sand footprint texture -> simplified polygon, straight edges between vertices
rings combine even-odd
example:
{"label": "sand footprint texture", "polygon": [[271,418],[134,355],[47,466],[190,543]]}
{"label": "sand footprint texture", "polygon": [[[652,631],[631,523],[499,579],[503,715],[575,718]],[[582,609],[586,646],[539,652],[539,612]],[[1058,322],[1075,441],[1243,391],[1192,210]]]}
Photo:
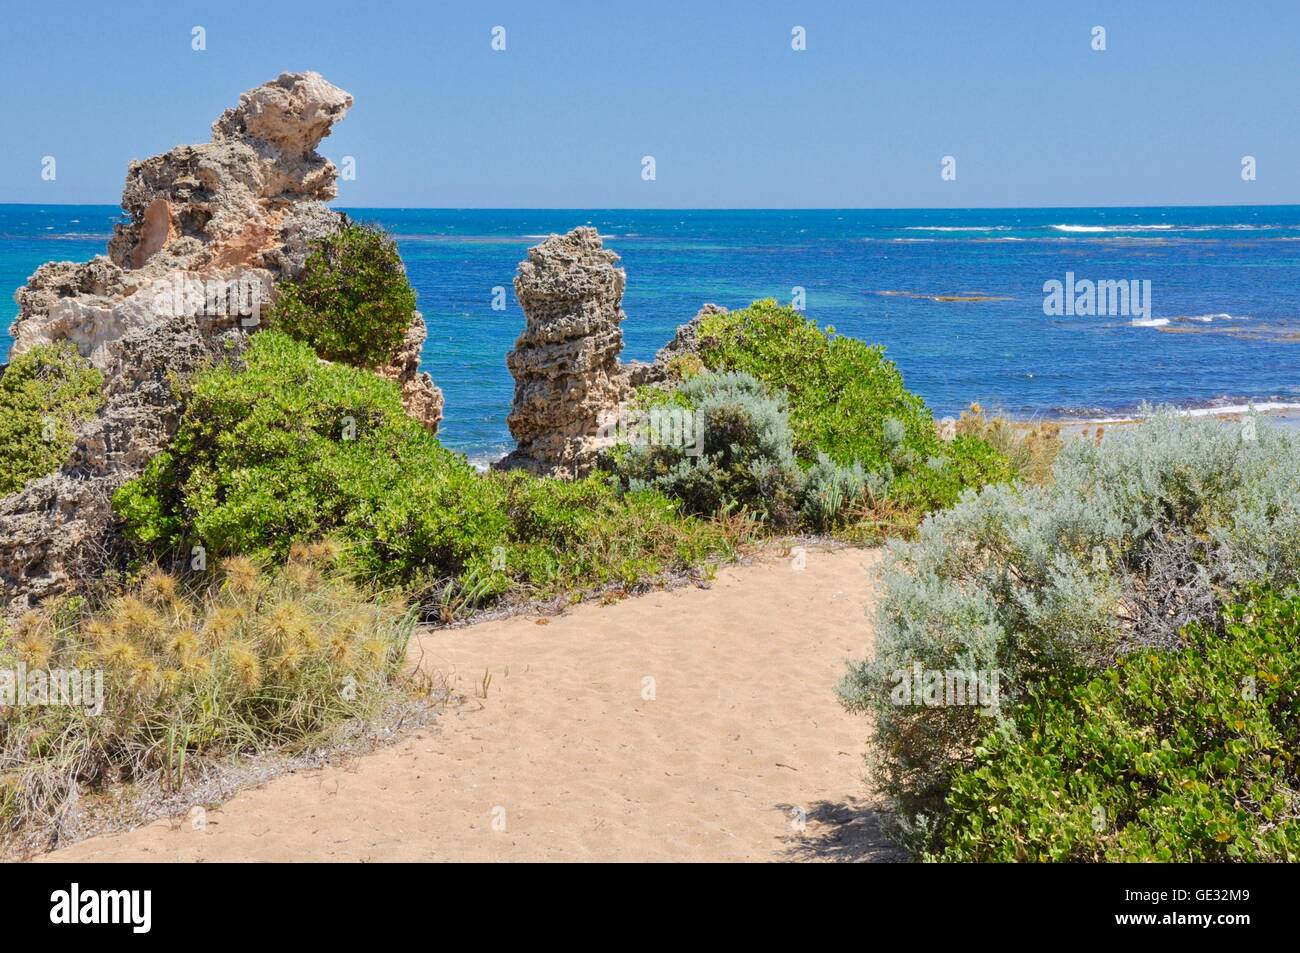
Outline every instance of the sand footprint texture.
{"label": "sand footprint texture", "polygon": [[47,856],[51,860],[295,861],[577,861],[884,860],[894,856],[864,774],[865,720],[842,711],[832,691],[847,658],[862,658],[871,645],[872,570],[879,550],[809,550],[802,571],[787,556],[721,570],[710,588],[689,587],[637,596],[609,606],[584,605],[540,625],[535,615],[419,634],[411,653],[425,668],[443,674],[462,697],[430,726],[411,731],[389,746],[345,762],[284,776],[240,793],[210,815],[206,830],[165,819],[125,833],[97,836]]}

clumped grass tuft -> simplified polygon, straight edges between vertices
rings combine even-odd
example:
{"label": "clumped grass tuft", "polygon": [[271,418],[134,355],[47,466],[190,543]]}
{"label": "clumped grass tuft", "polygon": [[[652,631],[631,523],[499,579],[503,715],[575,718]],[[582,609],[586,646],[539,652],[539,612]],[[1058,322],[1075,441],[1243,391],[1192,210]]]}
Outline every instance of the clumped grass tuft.
{"label": "clumped grass tuft", "polygon": [[1023,482],[1043,485],[1050,482],[1053,464],[1062,446],[1061,426],[1053,421],[1030,424],[1017,424],[1000,417],[986,418],[982,407],[974,402],[968,410],[963,412],[956,424],[956,435],[979,438],[1005,456],[1017,478]]}
{"label": "clumped grass tuft", "polygon": [[283,565],[270,569],[242,556],[229,559],[214,571],[181,578],[153,566],[142,573],[137,583],[92,609],[79,599],[26,614],[0,633],[0,670],[76,670],[102,674],[102,711],[88,695],[81,705],[9,706],[0,718],[0,830],[16,831],[34,825],[58,825],[83,791],[114,782],[150,781],[175,791],[192,776],[195,760],[297,747],[322,740],[342,723],[372,718],[405,691],[405,652],[416,618],[402,603],[361,591],[329,568],[335,552],[329,544],[298,544]]}

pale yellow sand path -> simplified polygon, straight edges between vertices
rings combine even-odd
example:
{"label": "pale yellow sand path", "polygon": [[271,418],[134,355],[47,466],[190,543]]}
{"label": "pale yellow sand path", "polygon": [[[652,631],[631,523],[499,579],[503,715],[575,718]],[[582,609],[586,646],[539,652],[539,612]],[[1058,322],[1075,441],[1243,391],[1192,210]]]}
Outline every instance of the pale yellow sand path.
{"label": "pale yellow sand path", "polygon": [[[644,595],[609,606],[582,606],[541,626],[532,616],[425,634],[419,643],[425,667],[441,671],[468,700],[389,747],[340,765],[288,775],[233,797],[200,832],[181,820],[161,821],[129,833],[97,837],[49,856],[55,860],[436,860],[679,860],[884,859],[890,855],[863,782],[864,720],[841,711],[832,692],[847,657],[860,658],[869,648],[874,550],[811,551],[801,572],[785,557],[723,570],[708,591],[693,587]],[[492,673],[486,699],[476,697],[485,671]]]}

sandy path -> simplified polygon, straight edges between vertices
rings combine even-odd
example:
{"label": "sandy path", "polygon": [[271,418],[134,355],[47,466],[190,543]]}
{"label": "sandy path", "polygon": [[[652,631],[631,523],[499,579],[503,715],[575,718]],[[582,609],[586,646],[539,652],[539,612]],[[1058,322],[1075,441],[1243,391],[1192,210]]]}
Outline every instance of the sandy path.
{"label": "sandy path", "polygon": [[[392,746],[342,764],[289,775],[238,795],[210,815],[202,832],[179,820],[161,821],[125,834],[95,837],[50,856],[55,860],[393,860],[670,860],[871,859],[889,856],[877,815],[863,798],[863,721],[840,710],[832,691],[847,657],[861,657],[868,647],[869,568],[879,551],[810,551],[800,572],[787,557],[721,571],[713,586],[653,593],[608,606],[582,606],[543,625],[531,616],[423,635],[424,666],[443,672],[467,700]],[[479,697],[484,671],[492,673],[486,699]],[[797,832],[799,810],[806,814],[806,831]]]}

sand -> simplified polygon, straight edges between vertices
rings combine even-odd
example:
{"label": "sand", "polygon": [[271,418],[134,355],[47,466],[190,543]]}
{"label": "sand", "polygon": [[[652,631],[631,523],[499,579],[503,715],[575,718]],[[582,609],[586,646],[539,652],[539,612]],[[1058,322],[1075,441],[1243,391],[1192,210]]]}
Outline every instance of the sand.
{"label": "sand", "polygon": [[420,634],[412,649],[426,669],[441,672],[464,697],[429,727],[415,729],[389,746],[343,763],[280,777],[208,811],[204,830],[182,818],[160,821],[130,832],[92,838],[44,858],[73,861],[751,861],[798,859],[892,860],[864,775],[865,720],[842,711],[832,692],[848,658],[862,658],[870,643],[871,566],[879,560],[879,550],[807,550],[802,570],[796,558],[777,556],[722,570],[710,587],[655,592],[606,606],[584,605],[540,623],[536,615]]}

